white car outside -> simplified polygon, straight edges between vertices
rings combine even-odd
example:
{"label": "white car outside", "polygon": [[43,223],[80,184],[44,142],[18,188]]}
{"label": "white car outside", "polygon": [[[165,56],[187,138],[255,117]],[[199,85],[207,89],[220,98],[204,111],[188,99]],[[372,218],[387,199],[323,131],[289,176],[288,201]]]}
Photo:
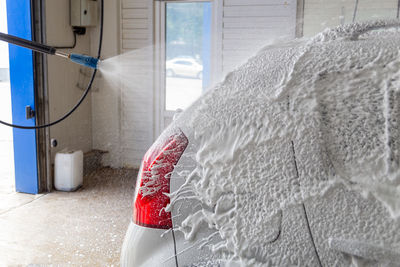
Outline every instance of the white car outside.
{"label": "white car outside", "polygon": [[175,76],[190,77],[195,78],[202,79],[203,71],[203,66],[198,63],[195,59],[191,58],[173,58],[175,59],[168,60],[166,63],[166,75],[170,77]]}
{"label": "white car outside", "polygon": [[225,80],[183,112],[162,134],[145,155],[139,174],[134,196],[133,218],[126,235],[121,254],[121,266],[393,266],[400,263],[400,124],[400,44],[399,21],[348,25],[325,31],[310,40],[298,40],[266,47],[244,65],[228,75]]}

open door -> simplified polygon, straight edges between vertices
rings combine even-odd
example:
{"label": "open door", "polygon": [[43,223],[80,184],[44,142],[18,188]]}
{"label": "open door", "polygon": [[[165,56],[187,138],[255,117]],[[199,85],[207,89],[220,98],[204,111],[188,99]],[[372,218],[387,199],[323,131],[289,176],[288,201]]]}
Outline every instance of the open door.
{"label": "open door", "polygon": [[[35,117],[28,118],[26,112],[26,107],[30,106],[32,110],[36,110],[35,105],[34,71],[33,58],[33,54],[30,50],[13,45],[9,45],[9,60],[11,92],[12,116],[12,122],[15,124],[31,126],[35,126]],[[13,129],[14,152],[15,172],[15,181],[16,191],[26,193],[35,194],[39,193],[38,169],[36,135],[36,130],[31,130]],[[31,1],[24,1],[6,0],[7,9],[8,33],[25,39],[32,40],[32,12]]]}

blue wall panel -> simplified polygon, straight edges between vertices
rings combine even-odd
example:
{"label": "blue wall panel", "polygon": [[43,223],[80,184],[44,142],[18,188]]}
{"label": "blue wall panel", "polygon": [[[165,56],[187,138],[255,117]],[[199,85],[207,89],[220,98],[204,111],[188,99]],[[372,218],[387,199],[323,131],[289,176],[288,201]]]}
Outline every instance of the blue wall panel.
{"label": "blue wall panel", "polygon": [[[10,69],[12,112],[13,123],[16,124],[31,126],[35,125],[35,119],[26,120],[25,107],[29,105],[35,110],[34,86],[33,55],[30,50],[13,45],[9,45]],[[38,176],[37,161],[36,130],[30,130],[14,129],[13,132],[15,172],[16,191],[21,192],[34,194],[38,194]],[[31,4],[29,0],[7,0],[8,33],[26,39],[32,40],[31,13]]]}

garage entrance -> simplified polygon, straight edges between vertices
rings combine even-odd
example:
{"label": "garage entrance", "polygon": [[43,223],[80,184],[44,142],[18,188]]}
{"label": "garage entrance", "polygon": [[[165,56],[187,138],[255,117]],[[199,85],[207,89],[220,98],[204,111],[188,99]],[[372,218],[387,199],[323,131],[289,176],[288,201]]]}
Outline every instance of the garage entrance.
{"label": "garage entrance", "polygon": [[[0,193],[10,193],[15,191],[14,160],[13,139],[12,128],[1,126],[0,129]],[[11,95],[9,73],[9,59],[8,46],[5,42],[0,42],[0,119],[6,121],[11,121],[12,117],[11,112]],[[7,23],[6,0],[0,0],[0,32],[7,33]]]}
{"label": "garage entrance", "polygon": [[[33,64],[33,53],[29,50],[12,45],[8,45],[2,42],[0,48],[1,52],[0,63],[0,106],[0,117],[2,121],[9,122],[20,125],[29,126],[35,125],[35,116],[28,116],[26,111],[27,107],[35,111],[34,71]],[[32,130],[13,129],[0,124],[0,191],[10,192],[14,191],[33,194],[37,194],[39,191],[37,159],[37,154],[36,131]],[[30,1],[24,1],[0,0],[0,31],[14,35],[22,38],[32,40],[32,10]]]}

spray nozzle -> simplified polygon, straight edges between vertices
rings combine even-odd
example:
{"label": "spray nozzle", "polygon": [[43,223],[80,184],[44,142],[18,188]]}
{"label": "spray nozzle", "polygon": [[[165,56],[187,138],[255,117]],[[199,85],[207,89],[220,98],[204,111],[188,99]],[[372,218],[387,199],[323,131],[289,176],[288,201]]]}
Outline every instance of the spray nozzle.
{"label": "spray nozzle", "polygon": [[77,54],[70,54],[69,56],[70,60],[76,63],[90,68],[97,69],[98,65],[99,59],[85,55]]}
{"label": "spray nozzle", "polygon": [[60,56],[66,58],[70,58],[70,60],[76,63],[90,68],[97,69],[97,64],[98,66],[99,59],[84,55],[76,54],[68,54],[61,52],[57,51],[56,48],[46,45],[29,40],[24,39],[8,34],[0,33],[0,40],[33,50],[41,53]]}

